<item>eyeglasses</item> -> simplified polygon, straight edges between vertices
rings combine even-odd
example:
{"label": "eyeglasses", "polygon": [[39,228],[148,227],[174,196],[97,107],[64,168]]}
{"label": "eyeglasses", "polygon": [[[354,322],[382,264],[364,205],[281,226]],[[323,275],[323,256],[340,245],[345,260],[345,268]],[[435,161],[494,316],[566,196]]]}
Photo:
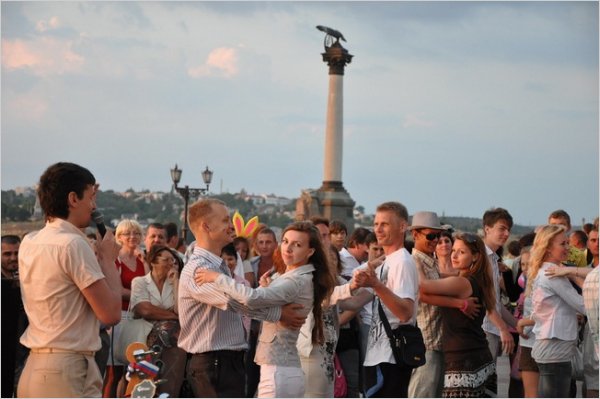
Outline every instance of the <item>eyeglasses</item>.
{"label": "eyeglasses", "polygon": [[125,233],[121,233],[120,236],[129,237],[139,237],[142,235],[138,232],[127,232]]}
{"label": "eyeglasses", "polygon": [[434,233],[428,233],[426,234],[422,233],[428,241],[432,241],[436,239],[439,239],[441,235],[441,232],[438,232]]}
{"label": "eyeglasses", "polygon": [[158,261],[163,261],[168,264],[175,264],[176,262],[175,258],[171,257],[163,258],[164,257],[159,257],[155,259]]}

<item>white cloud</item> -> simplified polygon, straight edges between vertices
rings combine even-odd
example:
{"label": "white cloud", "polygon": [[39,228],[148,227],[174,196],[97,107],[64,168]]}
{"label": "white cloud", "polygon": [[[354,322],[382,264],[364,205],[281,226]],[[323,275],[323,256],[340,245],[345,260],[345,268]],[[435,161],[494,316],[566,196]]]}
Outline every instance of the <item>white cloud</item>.
{"label": "white cloud", "polygon": [[74,72],[79,71],[85,62],[85,58],[78,54],[72,49],[73,41],[69,40],[60,40],[48,37],[42,37],[31,40],[23,40],[19,39],[11,40],[2,40],[2,65],[9,70],[24,69],[30,69],[36,76],[44,76]]}
{"label": "white cloud", "polygon": [[238,62],[238,55],[237,50],[233,48],[219,47],[210,52],[205,63],[199,66],[188,68],[188,75],[194,78],[199,78],[213,76],[231,78],[239,73]]}

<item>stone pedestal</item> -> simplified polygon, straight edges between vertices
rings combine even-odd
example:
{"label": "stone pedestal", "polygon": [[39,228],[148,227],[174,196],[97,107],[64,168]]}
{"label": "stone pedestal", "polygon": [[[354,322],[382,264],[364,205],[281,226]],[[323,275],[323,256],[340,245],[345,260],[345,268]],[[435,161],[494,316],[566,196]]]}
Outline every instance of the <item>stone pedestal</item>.
{"label": "stone pedestal", "polygon": [[323,185],[317,190],[304,190],[297,201],[296,208],[296,220],[305,220],[315,216],[320,216],[328,218],[330,220],[337,220],[343,222],[347,227],[350,234],[354,228],[354,222],[353,211],[355,202],[344,188],[341,182],[330,182],[323,182]]}

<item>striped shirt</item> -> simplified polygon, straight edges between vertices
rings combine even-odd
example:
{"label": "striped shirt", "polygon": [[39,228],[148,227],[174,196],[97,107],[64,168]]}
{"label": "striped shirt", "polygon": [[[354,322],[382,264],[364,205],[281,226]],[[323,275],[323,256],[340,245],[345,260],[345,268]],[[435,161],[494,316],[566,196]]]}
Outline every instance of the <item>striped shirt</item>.
{"label": "striped shirt", "polygon": [[231,277],[229,270],[222,259],[216,255],[202,248],[196,246],[188,261],[182,271],[179,287],[179,314],[181,329],[178,343],[179,347],[189,353],[201,353],[220,350],[246,350],[248,347],[245,336],[241,313],[247,314],[251,317],[262,320],[277,321],[281,315],[281,307],[264,308],[252,311],[236,302],[217,288],[214,284],[207,284],[197,285],[194,280],[195,269],[204,268],[217,271]]}
{"label": "striped shirt", "polygon": [[598,276],[600,268],[596,267],[593,271],[588,274],[583,285],[583,292],[584,304],[588,320],[590,331],[592,335],[595,348],[597,355],[598,351],[599,329],[599,312],[598,289]]}

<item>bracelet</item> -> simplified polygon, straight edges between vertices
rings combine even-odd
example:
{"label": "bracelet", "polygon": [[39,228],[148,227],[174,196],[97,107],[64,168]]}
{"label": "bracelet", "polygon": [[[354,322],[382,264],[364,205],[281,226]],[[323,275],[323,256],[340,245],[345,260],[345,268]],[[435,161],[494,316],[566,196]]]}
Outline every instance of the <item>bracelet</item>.
{"label": "bracelet", "polygon": [[467,310],[468,306],[468,301],[466,300],[463,301],[463,305],[460,309],[460,311],[464,313]]}

